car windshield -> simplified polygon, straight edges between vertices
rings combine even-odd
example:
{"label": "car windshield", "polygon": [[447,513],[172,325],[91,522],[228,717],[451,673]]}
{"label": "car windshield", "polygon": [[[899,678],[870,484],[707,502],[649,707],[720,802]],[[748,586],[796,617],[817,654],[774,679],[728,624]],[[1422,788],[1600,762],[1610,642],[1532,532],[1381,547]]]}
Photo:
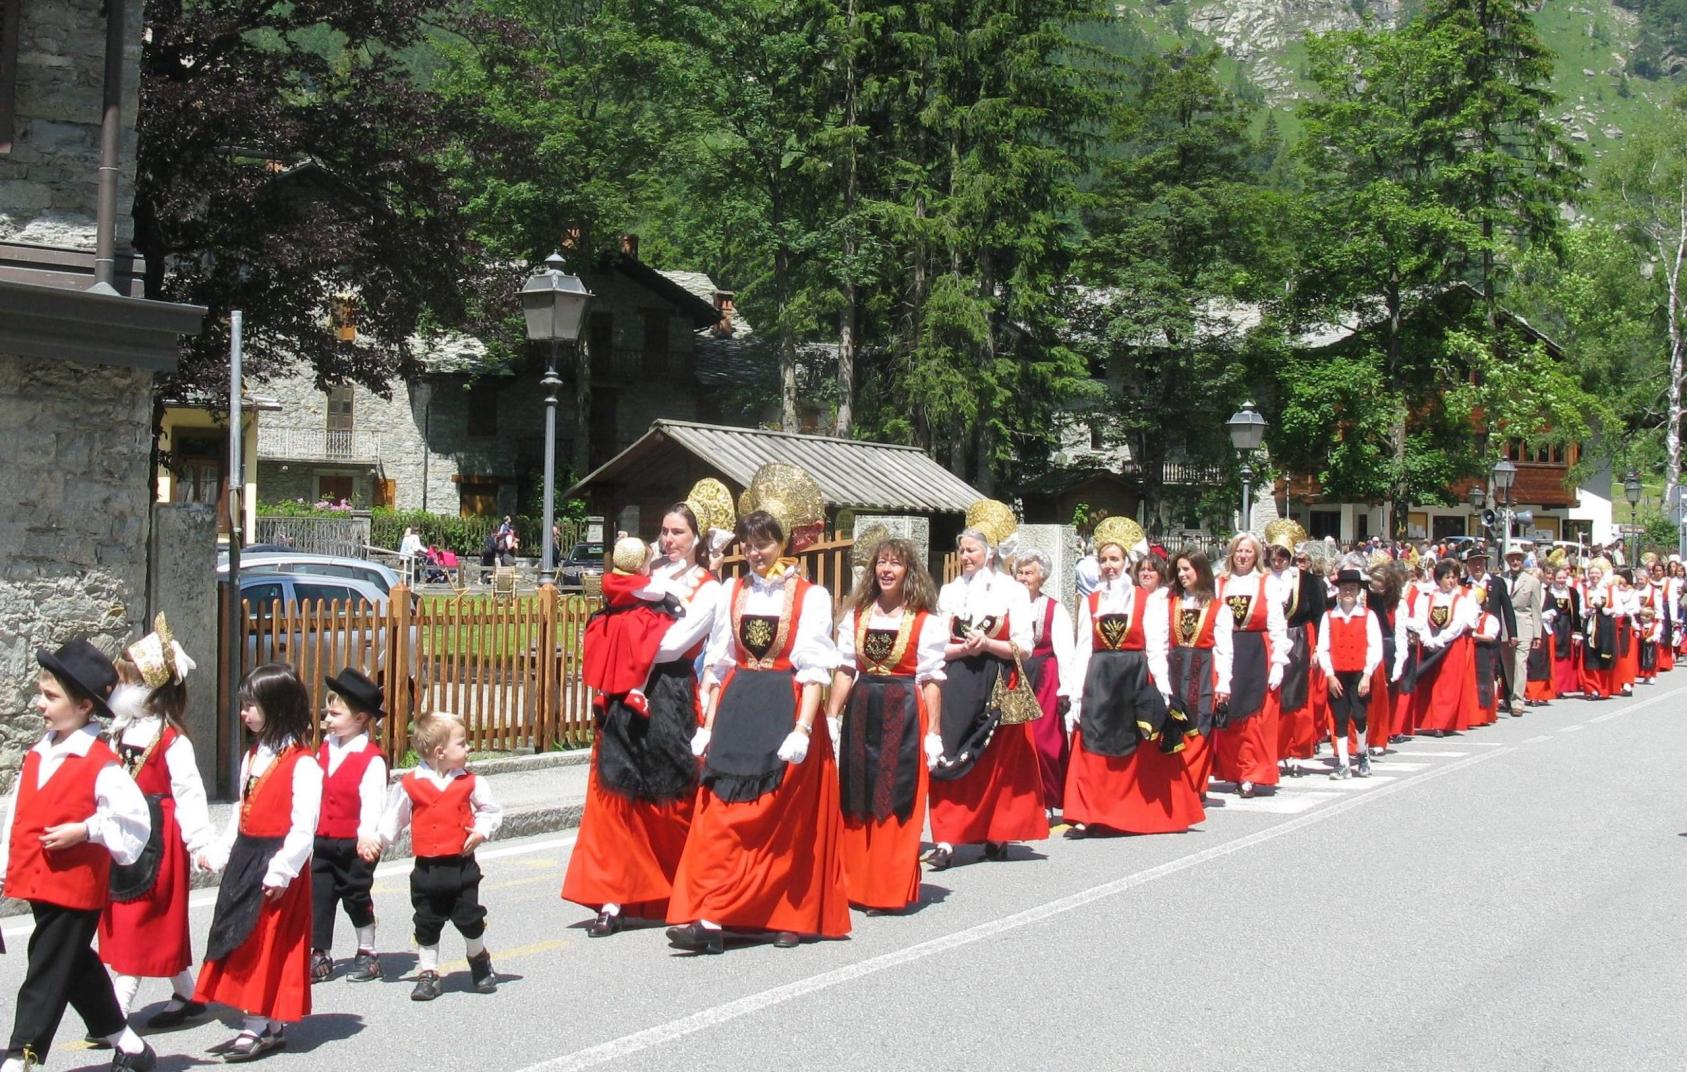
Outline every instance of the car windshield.
{"label": "car windshield", "polygon": [[601,543],[577,543],[569,556],[573,561],[600,560],[605,556],[605,545]]}

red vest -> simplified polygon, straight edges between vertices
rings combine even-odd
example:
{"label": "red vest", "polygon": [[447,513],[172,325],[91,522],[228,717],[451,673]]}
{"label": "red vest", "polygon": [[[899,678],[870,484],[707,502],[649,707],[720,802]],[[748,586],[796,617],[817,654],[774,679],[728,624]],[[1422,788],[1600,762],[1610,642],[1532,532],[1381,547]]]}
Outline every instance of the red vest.
{"label": "red vest", "polygon": [[[242,793],[239,833],[256,838],[286,837],[291,828],[294,770],[299,762],[310,760],[304,746],[294,745],[285,749],[256,780],[249,777]],[[248,755],[256,756],[255,748]]]}
{"label": "red vest", "polygon": [[1329,655],[1332,668],[1337,672],[1363,672],[1366,663],[1368,643],[1368,613],[1362,611],[1345,620],[1333,613],[1327,615],[1329,623]]}
{"label": "red vest", "polygon": [[1092,625],[1092,651],[1142,651],[1147,647],[1143,619],[1148,597],[1139,587],[1131,586],[1126,615],[1127,623],[1125,631],[1117,637],[1109,638],[1104,632],[1098,609],[1101,591],[1092,591],[1088,596],[1090,616]]}
{"label": "red vest", "polygon": [[771,638],[774,644],[759,661],[753,651],[745,645],[740,628],[741,624],[740,611],[746,587],[750,584],[748,577],[739,577],[733,582],[732,597],[729,605],[734,636],[736,661],[740,667],[786,671],[793,669],[790,656],[794,648],[809,582],[799,576],[788,581],[785,595],[789,603],[789,613],[783,619],[784,635]]}
{"label": "red vest", "polygon": [[[1224,601],[1233,614],[1233,630],[1238,631],[1264,632],[1268,630],[1269,614],[1265,573],[1254,573],[1244,577],[1223,577],[1219,583],[1218,599]],[[1237,591],[1230,591],[1233,585]]]}
{"label": "red vest", "polygon": [[447,857],[460,855],[474,820],[470,800],[475,781],[473,773],[453,778],[443,790],[413,771],[404,776],[402,783],[412,803],[412,852],[417,857]]}
{"label": "red vest", "polygon": [[108,848],[88,841],[66,849],[48,851],[41,846],[40,835],[51,826],[86,821],[96,810],[95,783],[101,770],[119,761],[106,743],[95,740],[85,756],[66,756],[45,785],[37,786],[41,757],[34,749],[27,753],[21,771],[4,888],[9,897],[79,910],[97,910],[107,904],[111,858]]}
{"label": "red vest", "polygon": [[[1215,647],[1215,633],[1217,614],[1230,612],[1226,605],[1216,598],[1200,608],[1183,608],[1181,597],[1173,594],[1168,597],[1169,615],[1169,642],[1171,647],[1189,647],[1201,649],[1209,649]],[[1186,643],[1183,634],[1182,626],[1187,616],[1194,634]]]}
{"label": "red vest", "polygon": [[340,839],[356,838],[361,814],[360,784],[371,762],[381,756],[381,750],[371,735],[361,750],[346,755],[334,771],[329,774],[329,745],[326,739],[319,748],[317,760],[324,773],[323,795],[316,836]]}
{"label": "red vest", "polygon": [[[905,646],[899,654],[893,650],[885,657],[896,656],[895,661],[888,664],[881,664],[868,657],[865,650],[868,635],[876,631],[864,628],[862,624],[872,613],[870,606],[865,612],[859,612],[855,623],[856,637],[856,668],[860,673],[911,677],[916,675],[919,659],[919,640],[929,615],[924,611],[912,612]],[[907,621],[907,611],[903,620]]]}

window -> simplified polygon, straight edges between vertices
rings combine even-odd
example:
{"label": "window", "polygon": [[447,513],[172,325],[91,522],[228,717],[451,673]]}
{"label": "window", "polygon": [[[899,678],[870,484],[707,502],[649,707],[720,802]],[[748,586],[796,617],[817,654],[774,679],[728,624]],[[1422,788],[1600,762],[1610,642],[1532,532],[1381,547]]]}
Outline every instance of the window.
{"label": "window", "polygon": [[467,434],[476,437],[489,437],[497,435],[497,413],[499,386],[496,382],[487,380],[474,383],[468,389],[467,408]]}
{"label": "window", "polygon": [[613,313],[599,310],[589,313],[587,339],[592,375],[606,377],[612,374],[614,337]]}
{"label": "window", "polygon": [[242,594],[249,607],[250,617],[255,618],[269,617],[275,612],[272,604],[284,600],[284,587],[279,583],[264,583],[242,586]]}
{"label": "window", "polygon": [[327,429],[331,432],[343,432],[349,434],[353,430],[354,408],[353,388],[349,385],[331,386],[327,391]]}
{"label": "window", "polygon": [[1089,425],[1090,450],[1100,451],[1105,449],[1105,432],[1103,422],[1099,420],[1092,420]]}
{"label": "window", "polygon": [[647,374],[660,374],[668,371],[670,354],[669,313],[665,310],[646,310],[643,314],[645,370]]}
{"label": "window", "polygon": [[495,482],[474,481],[465,479],[459,484],[460,500],[460,515],[465,517],[484,516],[495,516],[498,510],[498,486]]}
{"label": "window", "polygon": [[352,502],[355,495],[355,477],[347,475],[320,474],[317,479],[319,499],[337,503],[343,501]]}
{"label": "window", "polygon": [[22,0],[0,0],[0,154],[10,153],[14,138],[17,58]]}
{"label": "window", "polygon": [[618,424],[619,393],[615,390],[600,388],[593,391],[589,431],[589,443],[590,463],[593,468],[605,463],[619,451],[617,434]]}
{"label": "window", "polygon": [[338,601],[342,604],[364,601],[360,593],[346,586],[322,583],[295,582],[294,588],[296,599],[302,603],[306,601]]}

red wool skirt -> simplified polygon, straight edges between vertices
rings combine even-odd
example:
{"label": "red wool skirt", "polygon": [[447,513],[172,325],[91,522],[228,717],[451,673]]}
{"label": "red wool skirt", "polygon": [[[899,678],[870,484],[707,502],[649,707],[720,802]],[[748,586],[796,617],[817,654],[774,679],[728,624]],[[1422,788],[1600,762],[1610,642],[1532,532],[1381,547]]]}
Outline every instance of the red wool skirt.
{"label": "red wool skirt", "polygon": [[1212,773],[1214,754],[1210,736],[1197,734],[1187,737],[1185,747],[1181,754],[1184,760],[1185,773],[1192,790],[1198,800],[1205,797],[1208,791],[1209,779]]}
{"label": "red wool skirt", "polygon": [[1277,752],[1278,726],[1277,691],[1268,689],[1259,711],[1242,721],[1223,728],[1215,728],[1211,744],[1214,754],[1212,768],[1213,776],[1221,780],[1238,783],[1245,781],[1264,786],[1275,786],[1278,781]]}
{"label": "red wool skirt", "polygon": [[167,796],[162,799],[161,857],[156,881],[148,895],[133,901],[108,904],[101,915],[98,932],[100,960],[114,973],[147,978],[167,978],[190,968],[192,959],[188,920],[189,860],[176,817],[175,799]]}
{"label": "red wool skirt", "polygon": [[1446,653],[1430,671],[1427,677],[1418,679],[1415,695],[1421,696],[1419,729],[1461,732],[1470,729],[1478,707],[1475,684],[1473,643],[1468,635],[1461,635],[1450,644]]}
{"label": "red wool skirt", "polygon": [[816,719],[804,763],[788,766],[782,785],[752,801],[724,803],[707,787],[700,788],[687,842],[675,874],[667,917],[670,924],[707,920],[729,929],[779,931],[833,938],[848,935],[851,925],[842,861],[842,825],[836,764],[825,719]]}
{"label": "red wool skirt", "polygon": [[1125,757],[1095,755],[1083,747],[1081,729],[1075,732],[1068,772],[1063,815],[1068,821],[1125,833],[1148,834],[1183,832],[1205,820],[1200,794],[1191,783],[1184,752],[1168,755],[1161,752],[1157,742],[1144,743]]}
{"label": "red wool skirt", "polygon": [[932,840],[957,845],[989,841],[1030,841],[1047,839],[1049,830],[1042,793],[1040,766],[1029,723],[999,727],[974,767],[957,780],[931,780],[929,787]]}
{"label": "red wool skirt", "polygon": [[257,921],[246,941],[225,959],[206,961],[199,976],[193,1000],[229,1005],[247,1013],[285,1022],[297,1022],[311,1012],[309,954],[312,920],[310,872],[308,862],[301,877],[293,879],[279,902],[264,901]]}
{"label": "red wool skirt", "polygon": [[1620,653],[1623,644],[1627,642],[1627,653],[1617,655],[1612,671],[1612,683],[1616,691],[1633,684],[1638,674],[1639,638],[1626,620],[1617,623],[1618,649]]}
{"label": "red wool skirt", "polygon": [[673,878],[685,848],[697,797],[691,796],[660,803],[635,799],[599,786],[594,755],[582,819],[560,897],[596,911],[608,903],[618,903],[628,918],[660,920],[666,919]]}
{"label": "red wool skirt", "polygon": [[1554,639],[1553,660],[1553,690],[1556,695],[1562,695],[1582,692],[1583,688],[1580,665],[1582,660],[1580,644],[1573,642],[1566,646],[1567,650],[1560,651]]}

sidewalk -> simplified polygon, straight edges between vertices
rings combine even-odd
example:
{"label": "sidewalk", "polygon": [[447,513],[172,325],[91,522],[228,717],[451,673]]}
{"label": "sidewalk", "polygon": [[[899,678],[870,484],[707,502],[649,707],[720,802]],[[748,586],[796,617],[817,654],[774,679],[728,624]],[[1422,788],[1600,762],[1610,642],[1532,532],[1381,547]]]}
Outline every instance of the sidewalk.
{"label": "sidewalk", "polygon": [[[573,829],[578,826],[585,800],[590,751],[582,749],[489,760],[471,765],[475,773],[489,781],[495,799],[504,809],[503,823],[494,841]],[[232,803],[212,803],[209,810],[214,829],[222,830],[236,806]],[[408,830],[383,856],[384,861],[411,856]],[[0,900],[0,918],[28,913],[28,903],[8,898]],[[220,875],[192,872],[192,889],[216,887]],[[405,770],[393,771],[392,780],[395,784]]]}

